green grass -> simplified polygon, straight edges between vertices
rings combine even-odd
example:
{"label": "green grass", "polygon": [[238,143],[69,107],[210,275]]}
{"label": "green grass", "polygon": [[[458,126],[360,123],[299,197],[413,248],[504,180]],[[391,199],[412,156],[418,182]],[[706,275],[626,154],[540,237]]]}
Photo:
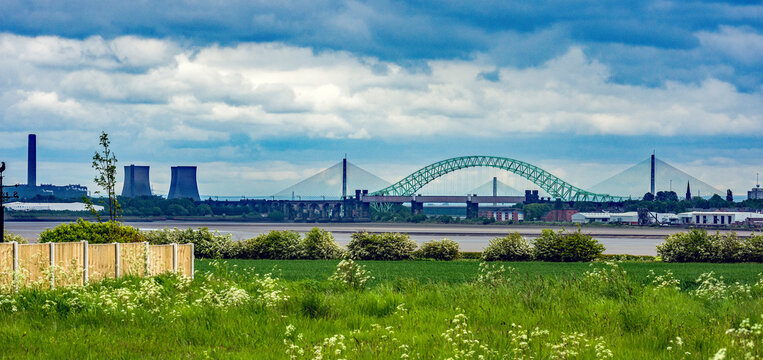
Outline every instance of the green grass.
{"label": "green grass", "polygon": [[[404,352],[414,359],[437,359],[453,357],[458,350],[442,335],[450,330],[452,339],[461,333],[461,347],[476,339],[475,352],[493,360],[518,350],[519,327],[549,332],[529,337],[525,354],[540,359],[552,358],[552,346],[566,342],[566,349],[574,348],[574,341],[591,345],[574,358],[596,358],[595,345],[599,343],[611,351],[615,359],[681,359],[685,351],[692,353],[685,358],[711,358],[720,348],[728,348],[728,358],[741,358],[743,354],[727,332],[748,317],[753,325],[763,322],[763,283],[757,273],[763,272],[761,264],[674,264],[625,262],[613,270],[604,264],[523,262],[494,264],[518,269],[488,282],[476,282],[480,263],[473,261],[439,262],[427,261],[361,262],[375,278],[364,291],[351,290],[327,279],[334,271],[337,261],[292,261],[232,260],[221,264],[199,259],[196,279],[189,283],[169,274],[149,280],[136,278],[109,280],[81,289],[25,290],[17,294],[0,294],[0,358],[227,358],[286,359],[289,343],[305,353],[298,359],[312,359],[316,345],[323,351],[325,359],[399,359]],[[750,285],[749,293],[741,293],[732,288],[717,290],[717,299],[695,295],[697,276],[710,270],[723,277],[728,285],[736,281]],[[660,274],[670,269],[682,283],[682,289],[655,288],[647,277],[650,269]],[[751,335],[752,353],[763,357],[763,335]],[[342,354],[332,354],[340,345],[327,345],[333,335],[344,335]],[[451,321],[460,313],[467,319],[463,328]],[[273,283],[259,274],[275,273],[281,278]],[[292,335],[284,335],[288,324],[296,327]],[[593,267],[606,272],[590,276]],[[682,338],[683,346],[675,345],[676,337]]]}
{"label": "green grass", "polygon": [[[371,284],[376,284],[403,279],[413,279],[422,283],[445,283],[454,284],[472,281],[477,273],[479,262],[470,260],[453,261],[360,261],[375,277]],[[625,262],[618,264],[637,281],[647,283],[650,270],[660,273],[670,269],[685,288],[693,288],[697,285],[695,281],[701,273],[712,272],[724,277],[725,282],[736,282],[753,283],[759,279],[759,274],[763,272],[763,265],[756,263],[675,263],[651,262]],[[312,280],[324,280],[334,272],[338,260],[226,260],[232,271],[244,272],[253,270],[259,273],[271,272],[287,281]],[[591,269],[591,263],[518,262],[499,263],[516,268],[520,274],[532,275],[555,276],[579,275]],[[211,269],[209,260],[200,259],[196,263],[196,270],[207,271]]]}

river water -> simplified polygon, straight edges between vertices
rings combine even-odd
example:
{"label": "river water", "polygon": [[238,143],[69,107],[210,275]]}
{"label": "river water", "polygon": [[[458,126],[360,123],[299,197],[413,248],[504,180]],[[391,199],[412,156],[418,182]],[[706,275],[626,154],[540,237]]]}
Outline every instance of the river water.
{"label": "river water", "polygon": [[[160,221],[156,222],[125,222],[144,231],[166,228],[193,228],[204,227],[223,233],[230,233],[235,240],[247,239],[272,230],[294,230],[303,234],[316,226],[332,232],[337,242],[343,246],[350,242],[351,233],[364,230],[371,232],[397,232],[406,233],[419,244],[434,239],[447,238],[459,242],[461,251],[482,251],[492,239],[515,231],[529,238],[537,237],[544,228],[560,229],[560,227],[549,226],[505,225],[501,226],[491,225],[429,224],[346,223],[336,224],[332,223],[318,224],[292,223],[257,223],[211,222]],[[656,245],[662,242],[666,235],[686,230],[675,228],[600,227],[583,227],[582,231],[592,235],[606,247],[606,254],[656,255]],[[5,226],[7,231],[19,234],[33,242],[37,239],[43,230],[54,227],[62,222],[6,222]],[[750,232],[738,231],[739,235],[748,235]]]}

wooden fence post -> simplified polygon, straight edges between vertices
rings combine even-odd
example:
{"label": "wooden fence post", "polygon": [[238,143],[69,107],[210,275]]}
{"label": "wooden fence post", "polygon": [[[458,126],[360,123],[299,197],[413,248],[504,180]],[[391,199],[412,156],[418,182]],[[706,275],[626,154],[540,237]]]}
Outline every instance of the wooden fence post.
{"label": "wooden fence post", "polygon": [[149,243],[145,242],[146,247],[145,248],[145,275],[146,277],[150,276],[150,252]]}
{"label": "wooden fence post", "polygon": [[177,267],[178,263],[177,254],[178,254],[177,249],[178,244],[176,243],[174,243],[172,244],[173,248],[173,273],[177,273]]}
{"label": "wooden fence post", "polygon": [[89,260],[88,245],[88,241],[84,240],[80,243],[82,243],[83,249],[83,285],[87,285],[89,280],[89,273],[88,266]]}
{"label": "wooden fence post", "polygon": [[18,292],[18,286],[19,278],[18,280],[19,265],[18,258],[19,252],[18,245],[20,245],[16,242],[13,242],[13,280],[12,278],[13,284],[13,288],[14,292]]}
{"label": "wooden fence post", "polygon": [[114,243],[115,247],[115,278],[119,278],[120,272],[120,252],[119,243],[116,242]]}
{"label": "wooden fence post", "polygon": [[190,243],[191,261],[191,279],[193,279],[195,275],[195,258],[194,247],[194,243]]}
{"label": "wooden fence post", "polygon": [[50,275],[51,289],[55,289],[55,245],[54,241],[49,243],[50,253],[50,269],[49,267]]}

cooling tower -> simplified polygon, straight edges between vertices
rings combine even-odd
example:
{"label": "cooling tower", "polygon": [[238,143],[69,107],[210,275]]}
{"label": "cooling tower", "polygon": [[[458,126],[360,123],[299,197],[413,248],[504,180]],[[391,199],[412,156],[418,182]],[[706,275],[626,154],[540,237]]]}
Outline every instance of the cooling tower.
{"label": "cooling tower", "polygon": [[171,182],[168,199],[179,198],[189,198],[195,201],[200,201],[196,178],[196,166],[178,166],[171,168]]}
{"label": "cooling tower", "polygon": [[36,134],[28,134],[28,178],[27,185],[32,187],[36,186]]}
{"label": "cooling tower", "polygon": [[148,196],[152,195],[149,178],[149,166],[139,166],[132,165],[124,167],[124,184],[122,194],[123,197],[131,197]]}

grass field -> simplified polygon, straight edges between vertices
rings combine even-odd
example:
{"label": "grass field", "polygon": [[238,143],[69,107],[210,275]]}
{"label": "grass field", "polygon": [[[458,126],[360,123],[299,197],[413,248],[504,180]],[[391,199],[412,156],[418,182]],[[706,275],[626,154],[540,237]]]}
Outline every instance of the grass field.
{"label": "grass field", "polygon": [[[360,261],[374,276],[372,285],[402,279],[414,279],[421,283],[448,283],[452,284],[473,281],[479,265],[478,261],[461,260],[448,262],[438,261]],[[759,278],[759,273],[763,273],[763,264],[753,263],[688,263],[638,262],[624,262],[618,264],[635,280],[647,284],[650,269],[658,273],[670,270],[680,282],[682,288],[690,289],[697,286],[696,278],[702,273],[713,272],[723,277],[726,282],[736,282],[755,283]],[[311,280],[325,280],[333,273],[339,260],[227,260],[230,270],[241,272],[254,270],[260,273],[274,272],[281,278],[288,281]],[[538,275],[559,277],[581,275],[592,268],[590,263],[518,262],[502,263],[515,268],[519,273],[525,275]],[[196,271],[211,271],[210,260],[201,260],[196,261]]]}
{"label": "grass field", "polygon": [[[248,260],[217,262],[198,260],[196,280],[188,281],[168,274],[150,279],[128,278],[106,281],[83,288],[51,290],[25,290],[17,294],[0,294],[0,358],[139,358],[372,359],[521,358],[708,359],[725,352],[726,358],[762,357],[763,267],[759,264],[674,264],[623,262],[614,266],[601,263],[497,263],[486,267],[475,261],[437,262],[432,261],[360,262],[374,278],[359,288],[328,279],[336,269],[338,261],[282,261]],[[648,270],[664,276],[669,269],[674,275],[655,280]],[[697,282],[698,276],[711,271],[716,275]],[[344,275],[360,275],[351,271]]]}

